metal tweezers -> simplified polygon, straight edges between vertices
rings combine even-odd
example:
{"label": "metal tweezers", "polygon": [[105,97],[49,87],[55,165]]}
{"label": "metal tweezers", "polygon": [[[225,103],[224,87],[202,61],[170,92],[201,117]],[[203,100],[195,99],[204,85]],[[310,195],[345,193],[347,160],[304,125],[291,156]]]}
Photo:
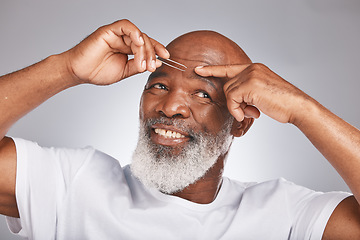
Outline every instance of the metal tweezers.
{"label": "metal tweezers", "polygon": [[159,57],[157,58],[164,64],[175,69],[176,69],[180,71],[184,71],[188,68],[186,66],[171,59],[166,59]]}

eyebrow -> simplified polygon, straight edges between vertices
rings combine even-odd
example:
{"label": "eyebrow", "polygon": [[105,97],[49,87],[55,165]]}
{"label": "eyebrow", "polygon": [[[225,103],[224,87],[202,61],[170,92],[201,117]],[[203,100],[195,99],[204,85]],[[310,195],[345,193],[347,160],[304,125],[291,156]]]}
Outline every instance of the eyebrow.
{"label": "eyebrow", "polygon": [[[206,78],[196,74],[195,72],[194,75],[193,73],[190,77],[189,75],[189,78],[194,79],[200,80],[207,83],[208,84],[210,84],[214,89],[218,90],[218,88],[214,83],[214,81],[213,81],[208,78]],[[213,79],[215,79],[214,77]]]}
{"label": "eyebrow", "polygon": [[147,83],[153,79],[156,78],[163,77],[167,77],[169,76],[166,72],[158,71],[154,71],[156,72],[152,72],[149,76],[147,82]]}
{"label": "eyebrow", "polygon": [[[217,91],[221,88],[218,88],[214,82],[215,82],[216,79],[216,83],[217,82],[221,80],[218,78],[211,77],[211,80],[210,78],[206,78],[196,74],[194,71],[190,76],[187,76],[191,79],[201,80],[201,81],[205,82],[210,85]],[[152,79],[162,77],[169,77],[169,74],[165,72],[159,71],[154,71],[156,72],[152,72],[148,78],[148,79],[147,83],[151,81]]]}

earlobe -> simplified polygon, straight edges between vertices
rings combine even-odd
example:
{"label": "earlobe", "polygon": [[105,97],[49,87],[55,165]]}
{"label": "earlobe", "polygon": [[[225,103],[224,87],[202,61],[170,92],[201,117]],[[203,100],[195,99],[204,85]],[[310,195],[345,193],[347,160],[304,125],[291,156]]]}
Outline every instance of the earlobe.
{"label": "earlobe", "polygon": [[252,125],[254,121],[254,118],[244,118],[244,120],[240,122],[236,121],[236,119],[234,119],[234,120],[231,132],[234,137],[240,137],[246,134],[246,133],[250,128]]}

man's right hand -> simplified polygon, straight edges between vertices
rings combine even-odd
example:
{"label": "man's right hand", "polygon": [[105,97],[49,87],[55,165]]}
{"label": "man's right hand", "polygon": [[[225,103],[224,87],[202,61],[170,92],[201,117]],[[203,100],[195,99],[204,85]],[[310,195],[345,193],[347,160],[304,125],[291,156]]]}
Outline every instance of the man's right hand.
{"label": "man's right hand", "polygon": [[[62,54],[65,58],[68,70],[72,77],[78,83],[90,83],[98,85],[106,85],[114,83],[133,75],[147,70],[153,72],[157,67],[161,66],[161,62],[156,59],[156,54],[163,58],[169,58],[169,54],[163,45],[140,31],[134,24],[127,20],[121,20],[111,24],[101,27],[75,47]],[[134,55],[134,58],[129,60],[127,55]]]}
{"label": "man's right hand", "polygon": [[[61,54],[51,56],[36,64],[13,73],[0,77],[0,194],[0,214],[15,217],[19,216],[15,195],[16,169],[17,158],[15,145],[12,139],[5,137],[8,130],[16,121],[54,95],[70,87],[83,83],[90,83],[100,85],[112,84],[132,75],[146,71],[153,71],[162,64],[156,58],[156,54],[163,58],[168,58],[169,54],[163,45],[152,39],[142,32],[133,24],[127,20],[121,20],[109,25],[101,27],[75,47]],[[129,60],[127,55],[134,55],[134,59]]]}

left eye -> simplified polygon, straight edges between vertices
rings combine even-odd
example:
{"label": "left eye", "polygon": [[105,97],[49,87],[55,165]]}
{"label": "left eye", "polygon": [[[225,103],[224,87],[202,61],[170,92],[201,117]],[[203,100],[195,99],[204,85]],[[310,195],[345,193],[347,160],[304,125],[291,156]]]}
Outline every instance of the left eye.
{"label": "left eye", "polygon": [[210,95],[208,93],[201,91],[200,91],[196,93],[197,96],[203,98],[210,98]]}

